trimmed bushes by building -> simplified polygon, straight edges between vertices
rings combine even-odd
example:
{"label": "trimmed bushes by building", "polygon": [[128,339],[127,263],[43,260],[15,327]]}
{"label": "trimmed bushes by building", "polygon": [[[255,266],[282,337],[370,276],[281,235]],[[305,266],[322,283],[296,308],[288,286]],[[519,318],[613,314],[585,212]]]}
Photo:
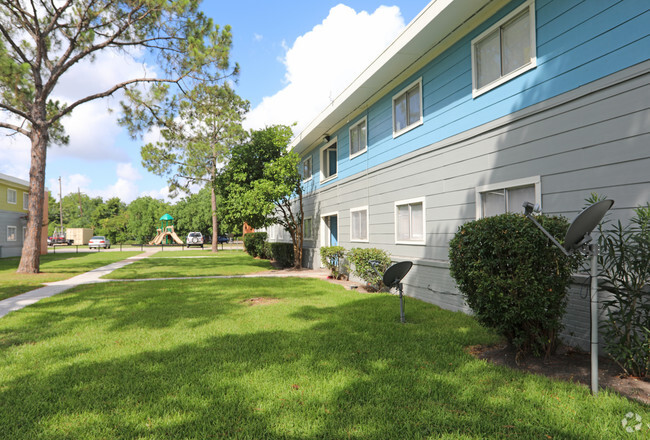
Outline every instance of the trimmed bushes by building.
{"label": "trimmed bushes by building", "polygon": [[244,247],[247,253],[253,257],[265,258],[265,253],[264,244],[267,238],[267,232],[252,232],[244,235]]}
{"label": "trimmed bushes by building", "polygon": [[320,248],[320,255],[322,264],[329,269],[331,274],[334,279],[339,279],[345,268],[343,267],[346,251],[343,247],[339,246],[327,246]]}
{"label": "trimmed bushes by building", "polygon": [[278,242],[268,243],[268,256],[273,260],[279,265],[284,268],[293,267],[294,263],[294,251],[292,243]]}
{"label": "trimmed bushes by building", "polygon": [[[391,264],[390,254],[380,249],[374,248],[352,248],[347,255],[347,259],[351,265],[352,269],[352,274],[360,278],[375,289],[380,290],[384,287],[381,276],[377,273],[383,274]],[[374,260],[378,262],[376,272],[370,262]]]}
{"label": "trimmed bushes by building", "polygon": [[[578,268],[578,256],[567,257],[555,247],[532,222],[522,215],[509,213],[469,222],[461,226],[450,243],[449,253],[451,274],[481,324],[494,329],[517,348],[519,355],[530,353],[537,355],[553,353],[558,345],[558,336],[562,328],[561,320],[566,310],[567,292],[573,271]],[[568,221],[562,217],[540,215],[536,217],[540,224],[556,238],[562,240],[568,227]]]}

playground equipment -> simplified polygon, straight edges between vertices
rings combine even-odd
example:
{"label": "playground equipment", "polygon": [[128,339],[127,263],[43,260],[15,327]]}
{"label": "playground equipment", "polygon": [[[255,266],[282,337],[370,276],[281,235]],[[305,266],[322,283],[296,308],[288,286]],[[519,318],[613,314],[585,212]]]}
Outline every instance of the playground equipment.
{"label": "playground equipment", "polygon": [[173,218],[170,214],[165,214],[160,218],[161,224],[161,228],[157,228],[157,233],[154,239],[148,243],[150,245],[171,244],[172,240],[177,244],[184,244],[182,240],[178,237],[174,230],[173,222]]}

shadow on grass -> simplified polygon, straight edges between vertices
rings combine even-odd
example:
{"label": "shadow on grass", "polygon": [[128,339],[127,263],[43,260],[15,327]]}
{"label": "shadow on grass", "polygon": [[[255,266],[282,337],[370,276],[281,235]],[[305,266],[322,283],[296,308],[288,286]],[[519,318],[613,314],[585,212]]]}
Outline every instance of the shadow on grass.
{"label": "shadow on grass", "polygon": [[[0,329],[0,342],[14,337],[13,346],[26,343],[50,345],[49,339],[61,334],[71,337],[90,325],[110,335],[101,342],[118,348],[95,357],[81,340],[55,352],[57,362],[43,370],[28,369],[0,385],[0,419],[6,420],[0,438],[131,438],[364,439],[447,437],[452,438],[601,438],[601,427],[588,427],[593,409],[589,402],[576,417],[564,419],[557,414],[573,411],[569,398],[558,407],[548,394],[561,399],[568,384],[547,384],[542,380],[486,365],[464,353],[463,346],[493,339],[468,316],[451,313],[415,300],[408,300],[407,324],[399,324],[399,305],[394,295],[357,295],[315,280],[287,279],[194,281],[183,284],[148,283],[149,293],[138,283],[103,285],[78,289],[58,300],[41,305],[10,328]],[[151,349],[146,339],[135,353],[118,350],[129,330],[139,330],[144,338],[162,337],[158,348]],[[251,307],[240,303],[244,298],[270,296],[281,298],[281,303]],[[627,402],[610,401],[607,406],[618,415],[629,411]],[[32,335],[19,342],[12,333]],[[149,332],[145,329],[166,329],[163,334]],[[541,394],[526,390],[545,389]],[[169,343],[178,333],[184,336]]]}

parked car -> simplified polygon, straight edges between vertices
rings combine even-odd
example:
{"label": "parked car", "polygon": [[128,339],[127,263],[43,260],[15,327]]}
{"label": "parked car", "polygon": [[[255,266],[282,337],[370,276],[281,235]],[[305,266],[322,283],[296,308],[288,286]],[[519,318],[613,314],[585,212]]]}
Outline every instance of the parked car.
{"label": "parked car", "polygon": [[190,232],[187,237],[186,242],[186,246],[188,247],[195,246],[199,246],[203,249],[204,240],[202,235],[201,232]]}
{"label": "parked car", "polygon": [[230,241],[228,237],[224,235],[219,235],[218,238],[218,243],[228,243]]}
{"label": "parked car", "polygon": [[89,241],[88,245],[90,249],[95,248],[99,248],[110,249],[111,243],[109,239],[108,239],[104,236],[93,236]]}

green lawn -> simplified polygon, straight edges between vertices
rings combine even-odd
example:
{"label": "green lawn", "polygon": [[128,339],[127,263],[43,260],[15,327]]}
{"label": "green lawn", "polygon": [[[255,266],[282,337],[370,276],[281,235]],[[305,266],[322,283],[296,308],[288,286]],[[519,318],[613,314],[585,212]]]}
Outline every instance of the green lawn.
{"label": "green lawn", "polygon": [[65,280],[71,277],[114,262],[123,260],[131,256],[141,254],[137,252],[105,252],[83,253],[66,253],[50,254],[41,256],[41,263],[40,267],[41,273],[37,274],[16,274],[19,263],[19,257],[7,258],[0,259],[0,300],[8,298],[43,286],[43,283]]}
{"label": "green lawn", "polygon": [[[82,286],[0,318],[0,439],[201,439],[216,438],[257,439],[418,439],[422,438],[473,439],[608,439],[627,438],[620,421],[631,410],[650,422],[649,409],[606,392],[593,399],[587,388],[492,366],[467,355],[463,347],[497,340],[493,334],[479,327],[470,316],[446,311],[414,299],[406,298],[407,324],[400,324],[398,298],[385,294],[362,294],[315,279],[260,278],[110,283]],[[274,298],[265,304],[253,305],[247,299]]]}
{"label": "green lawn", "polygon": [[202,276],[216,276],[241,275],[273,269],[268,260],[255,259],[242,251],[220,251],[216,254],[199,250],[189,251],[169,251],[159,252],[148,258],[136,262],[103,277],[110,279],[139,279]]}

